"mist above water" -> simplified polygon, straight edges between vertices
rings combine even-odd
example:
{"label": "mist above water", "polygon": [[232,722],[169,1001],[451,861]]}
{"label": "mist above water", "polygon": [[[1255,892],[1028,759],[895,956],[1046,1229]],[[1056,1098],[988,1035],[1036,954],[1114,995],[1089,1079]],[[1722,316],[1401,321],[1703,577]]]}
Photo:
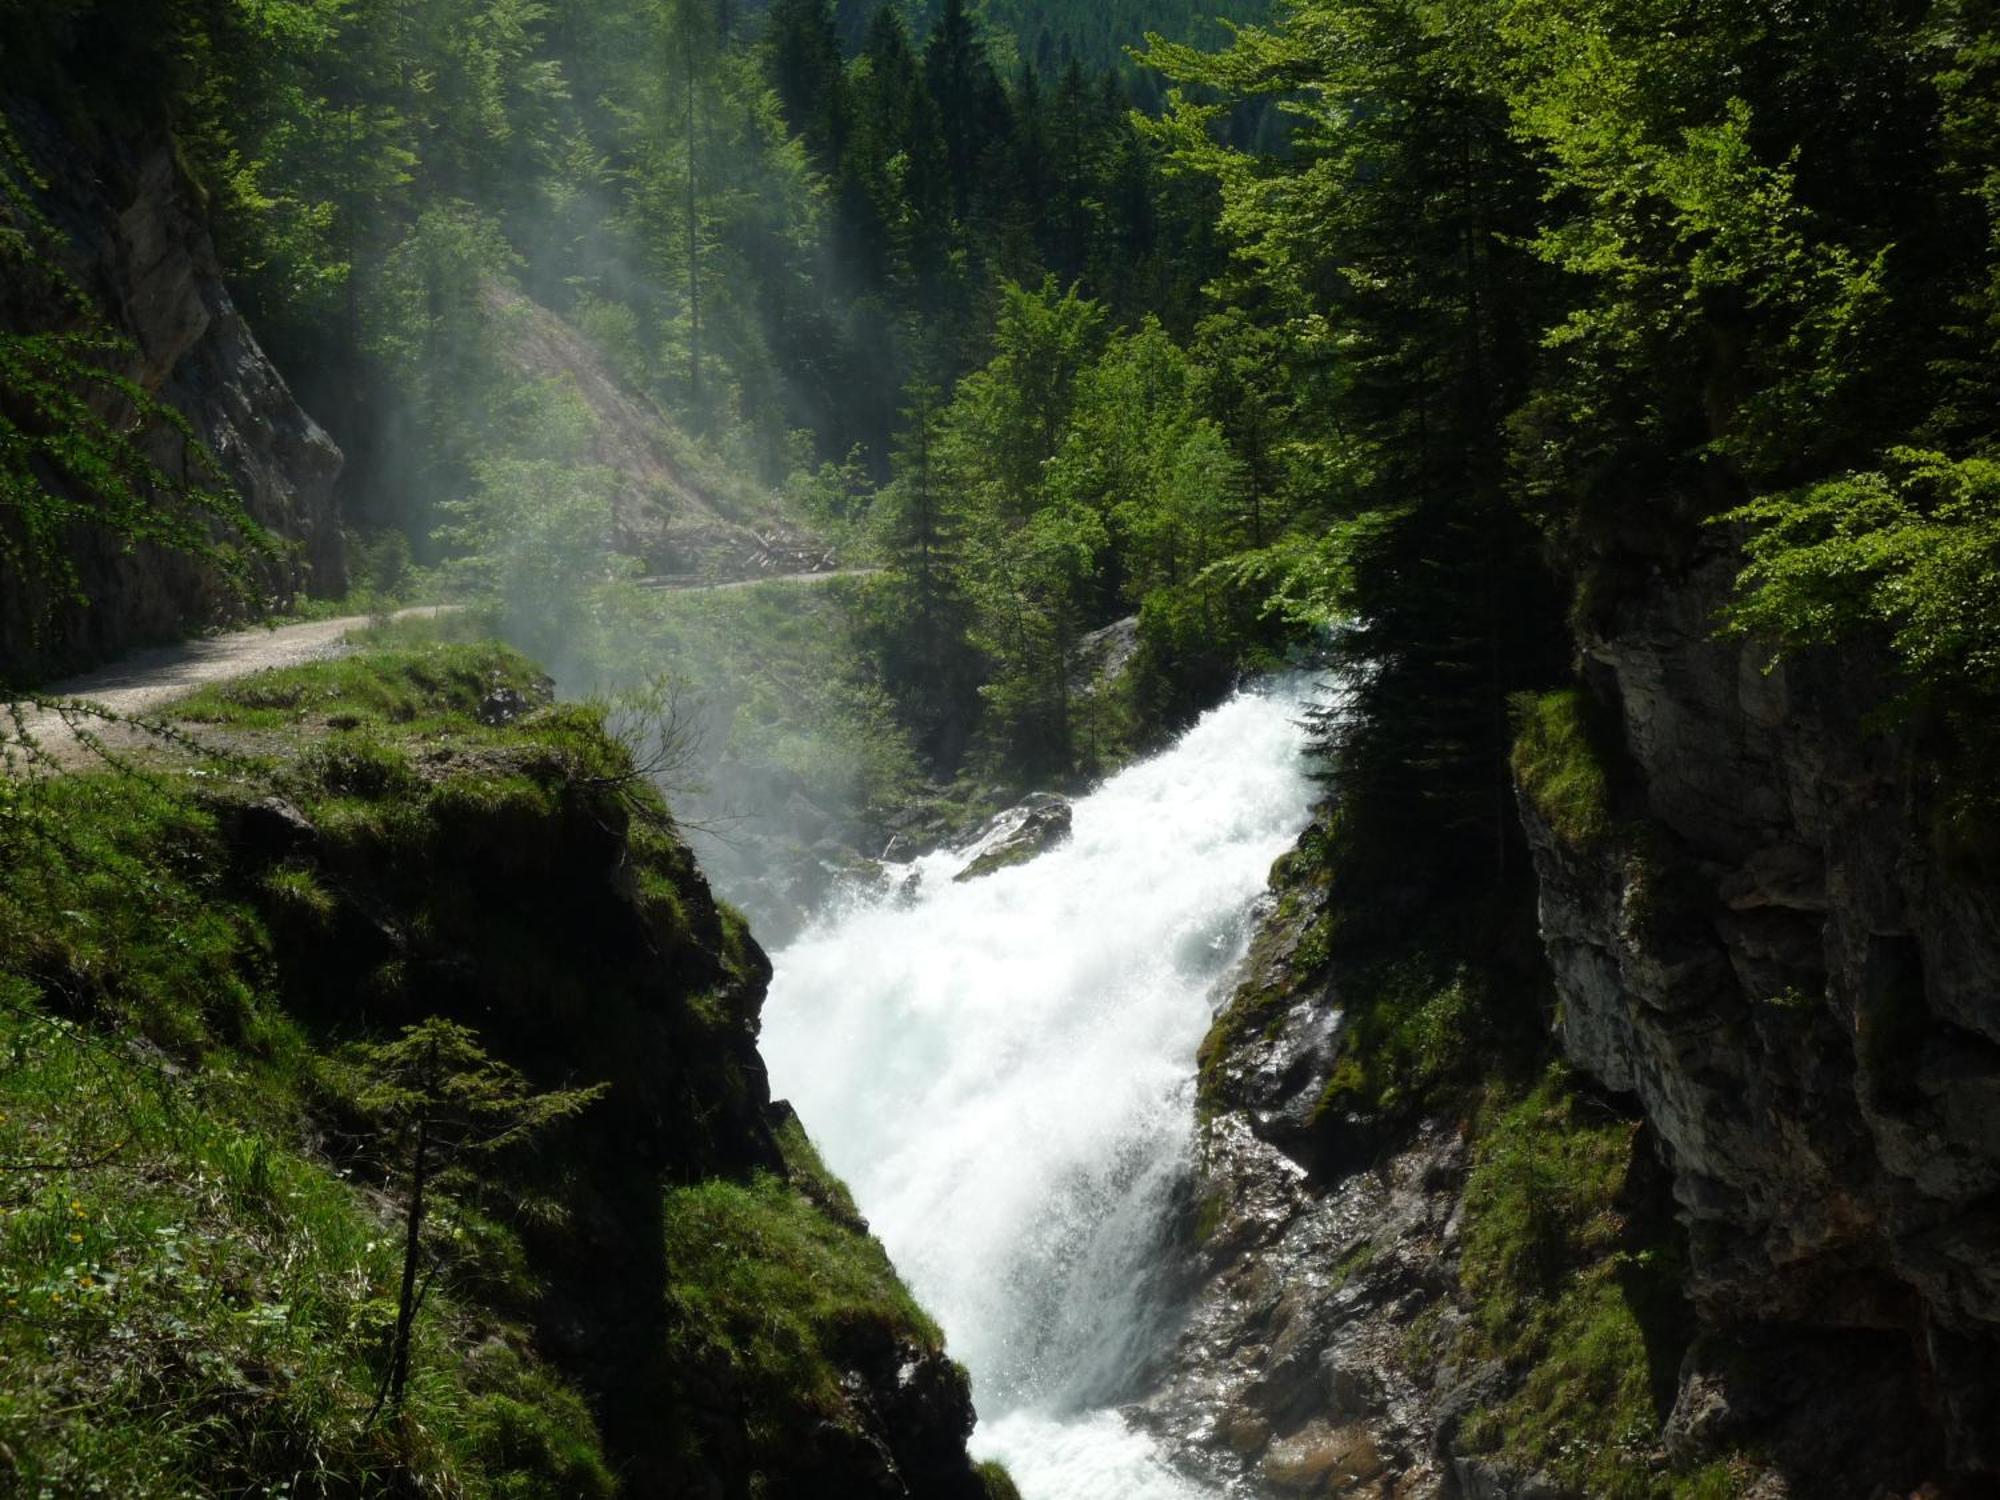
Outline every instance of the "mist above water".
{"label": "mist above water", "polygon": [[776,1093],[792,1099],[832,1167],[844,1176],[908,1282],[945,1328],[953,1353],[970,1367],[982,1420],[974,1451],[1007,1461],[1028,1500],[1174,1500],[1203,1493],[1169,1471],[1115,1413],[1170,1330],[1169,1229],[1185,1198],[1192,1145],[1195,1055],[1222,986],[1246,949],[1251,910],[1272,865],[1304,828],[1314,796],[1299,719],[1309,684],[1288,679],[1232,698],[1161,755],[1128,769],[1076,804],[1073,840],[1029,863],[962,886],[951,882],[964,857],[941,853],[919,862],[916,900],[861,903],[827,920],[778,955],[762,1041]]}

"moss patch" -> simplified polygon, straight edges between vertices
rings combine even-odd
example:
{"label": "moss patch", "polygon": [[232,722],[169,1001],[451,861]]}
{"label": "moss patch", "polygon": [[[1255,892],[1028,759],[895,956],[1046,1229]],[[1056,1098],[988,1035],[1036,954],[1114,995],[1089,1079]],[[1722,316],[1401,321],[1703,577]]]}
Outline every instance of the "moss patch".
{"label": "moss patch", "polygon": [[1480,1031],[1482,978],[1463,966],[1446,973],[1436,965],[1414,960],[1360,970],[1343,989],[1348,1025],[1338,1061],[1323,1090],[1316,1112],[1322,1119],[1356,1111],[1393,1117],[1438,1102],[1446,1090],[1466,1082]]}
{"label": "moss patch", "polygon": [[1516,779],[1526,797],[1559,838],[1572,847],[1584,848],[1602,841],[1612,829],[1611,785],[1602,726],[1598,725],[1595,707],[1580,690],[1568,689],[1540,694],[1523,693],[1511,700],[1515,734],[1512,763]]}
{"label": "moss patch", "polygon": [[1003,1466],[997,1462],[988,1461],[977,1465],[977,1473],[985,1489],[986,1500],[1022,1500],[1020,1492]]}
{"label": "moss patch", "polygon": [[[884,1339],[940,1348],[943,1336],[896,1277],[880,1242],[819,1212],[804,1194],[776,1176],[763,1173],[747,1184],[715,1181],[674,1190],[667,1195],[665,1217],[670,1303],[676,1312],[677,1338],[690,1365],[712,1355],[723,1357],[742,1380],[767,1398],[758,1405],[776,1412],[801,1398],[836,1418],[844,1409],[839,1381],[857,1348]],[[784,1435],[781,1424],[771,1424],[765,1432],[773,1441]]]}

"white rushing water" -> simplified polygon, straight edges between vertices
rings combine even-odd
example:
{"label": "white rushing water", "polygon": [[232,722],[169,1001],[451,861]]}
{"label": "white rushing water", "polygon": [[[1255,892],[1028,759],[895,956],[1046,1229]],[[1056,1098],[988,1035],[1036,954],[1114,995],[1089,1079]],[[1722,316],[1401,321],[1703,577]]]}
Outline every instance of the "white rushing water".
{"label": "white rushing water", "polygon": [[963,855],[926,858],[916,900],[856,906],[825,922],[778,956],[762,1041],[776,1093],[794,1102],[831,1166],[845,1178],[900,1269],[971,1371],[982,1420],[974,1451],[1007,1462],[1028,1500],[1180,1500],[1203,1493],[1168,1471],[1110,1407],[1132,1395],[1131,1379],[1162,1338],[1159,1272],[1168,1224],[1186,1179],[1192,1137],[1194,1059],[1221,987],[1247,946],[1249,913],[1273,862],[1303,830],[1313,797],[1298,720],[1307,683],[1290,680],[1234,696],[1161,755],[1125,771],[1076,804],[1073,840],[1031,862],[961,886],[951,883]]}

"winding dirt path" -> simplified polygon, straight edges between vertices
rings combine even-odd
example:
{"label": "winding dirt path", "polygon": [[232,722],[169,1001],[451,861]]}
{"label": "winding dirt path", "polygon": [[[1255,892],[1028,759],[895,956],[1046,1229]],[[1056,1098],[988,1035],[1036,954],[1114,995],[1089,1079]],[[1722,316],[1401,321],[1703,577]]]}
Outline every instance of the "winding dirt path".
{"label": "winding dirt path", "polygon": [[[86,703],[120,717],[145,716],[211,683],[325,659],[347,649],[347,636],[374,623],[376,617],[357,615],[272,628],[255,628],[137,652],[105,667],[36,690],[37,699]],[[88,761],[90,753],[55,709],[28,709],[17,726],[4,703],[0,703],[0,751],[20,743],[22,730],[38,744],[37,760],[67,769]],[[840,569],[718,582],[664,577],[641,580],[643,586],[658,592],[720,592],[773,584],[812,586],[873,573],[875,569]],[[458,607],[443,604],[395,611],[391,619],[435,618]],[[116,747],[139,737],[110,723],[89,726]]]}
{"label": "winding dirt path", "polygon": [[[122,718],[146,715],[209,684],[266,670],[294,666],[336,655],[347,648],[347,635],[375,623],[375,617],[359,615],[271,628],[255,628],[137,652],[107,666],[36,690],[38,699],[83,702]],[[0,746],[21,739],[20,729],[37,743],[39,755],[59,766],[75,766],[89,755],[61,714],[53,709],[30,709],[17,727],[5,708],[0,708]],[[432,618],[451,611],[454,606],[429,606],[396,611],[390,619]],[[115,745],[133,738],[107,724],[90,726]]]}

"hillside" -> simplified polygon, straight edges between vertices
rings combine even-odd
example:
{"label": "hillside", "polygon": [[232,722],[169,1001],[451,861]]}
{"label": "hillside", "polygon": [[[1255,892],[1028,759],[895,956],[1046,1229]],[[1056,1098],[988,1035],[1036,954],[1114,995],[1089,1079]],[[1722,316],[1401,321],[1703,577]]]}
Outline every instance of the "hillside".
{"label": "hillside", "polygon": [[577,458],[606,472],[610,479],[613,522],[610,545],[619,555],[635,560],[649,576],[688,581],[721,582],[826,570],[834,564],[833,549],[790,517],[775,495],[750,481],[729,479],[676,428],[667,414],[613,370],[602,351],[555,314],[512,287],[490,282],[482,291],[483,312],[499,329],[499,356],[524,384],[554,384],[580,398],[588,429]]}
{"label": "hillside", "polygon": [[[538,673],[504,648],[397,645],[211,689],[172,712],[180,738],[138,753],[144,768],[0,782],[0,823],[13,856],[0,875],[0,1025],[12,1063],[0,1072],[0,1150],[9,1165],[0,1253],[7,1432],[0,1469],[27,1492],[381,1494],[678,1496],[693,1493],[1001,1495],[973,1473],[962,1447],[973,1418],[964,1378],[786,1109],[771,1104],[754,1038],[769,966],[737,915],[714,900],[663,805],[590,711],[554,706]],[[431,1082],[430,1212],[404,1261],[412,1186],[409,1123],[384,1091],[388,1046],[443,1024],[478,1056]],[[580,1100],[522,1139],[452,1151],[446,1124],[474,1081]],[[423,1285],[407,1399],[383,1409],[402,1266]]]}

